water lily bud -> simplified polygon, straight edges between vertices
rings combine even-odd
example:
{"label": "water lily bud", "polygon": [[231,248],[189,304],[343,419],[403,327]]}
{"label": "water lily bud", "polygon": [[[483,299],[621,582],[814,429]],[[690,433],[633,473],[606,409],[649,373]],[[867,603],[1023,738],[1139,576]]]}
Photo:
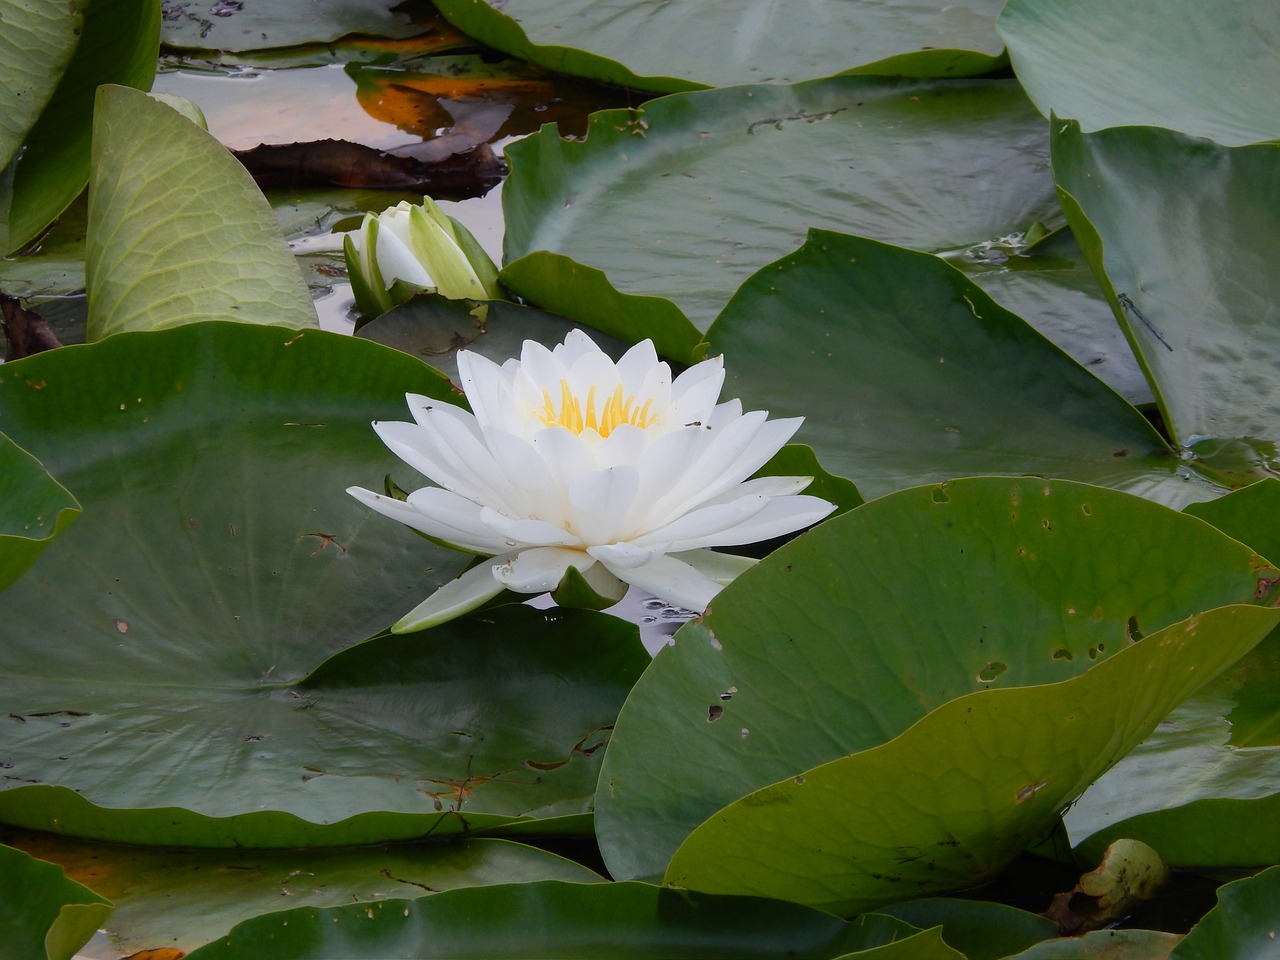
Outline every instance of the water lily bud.
{"label": "water lily bud", "polygon": [[552,594],[559,603],[598,608],[619,600],[629,584],[684,608],[702,613],[718,591],[756,561],[710,548],[744,545],[797,531],[826,517],[835,505],[802,493],[811,477],[751,477],[795,434],[800,418],[769,420],[763,411],[743,412],[740,401],[718,401],[725,374],[719,357],[697,364],[675,377],[646,339],[614,363],[584,332],[574,331],[553,350],[525,340],[520,358],[500,365],[465,350],[458,353],[459,376],[472,412],[415,394],[406,397],[415,422],[375,422],[374,428],[393,453],[436,484],[416,490],[403,499],[353,487],[347,491],[375,510],[445,544],[488,558],[441,588],[392,627],[397,633],[421,629],[472,611],[503,592]]}
{"label": "water lily bud", "polygon": [[496,266],[465,227],[443,213],[429,197],[419,206],[403,201],[379,214],[367,213],[359,229],[344,237],[344,255],[359,311],[371,317],[379,315],[421,292],[435,292],[449,299],[488,300],[501,298]]}

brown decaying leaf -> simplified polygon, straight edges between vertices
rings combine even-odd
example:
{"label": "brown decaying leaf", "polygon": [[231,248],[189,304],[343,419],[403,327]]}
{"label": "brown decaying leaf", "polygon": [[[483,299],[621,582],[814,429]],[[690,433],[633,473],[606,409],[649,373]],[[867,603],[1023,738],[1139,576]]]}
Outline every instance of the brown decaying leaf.
{"label": "brown decaying leaf", "polygon": [[389,189],[427,193],[436,198],[458,200],[481,196],[501,181],[506,166],[487,144],[481,144],[465,153],[453,154],[439,160],[423,160],[410,154],[393,154],[360,144],[339,140],[324,140],[311,142],[260,146],[234,153],[260,186],[292,189],[306,185],[326,185],[359,188]]}
{"label": "brown decaying leaf", "polygon": [[62,346],[40,314],[23,307],[21,301],[0,291],[0,311],[3,317],[3,328],[7,340],[5,360],[10,361]]}

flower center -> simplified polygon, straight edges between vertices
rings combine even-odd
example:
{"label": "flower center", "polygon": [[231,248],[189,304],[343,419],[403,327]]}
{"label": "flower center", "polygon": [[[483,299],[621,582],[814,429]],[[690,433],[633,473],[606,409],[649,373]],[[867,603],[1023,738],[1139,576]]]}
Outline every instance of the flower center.
{"label": "flower center", "polygon": [[560,400],[558,411],[548,388],[543,390],[544,408],[535,414],[545,426],[562,426],[576,434],[580,434],[587,429],[595,430],[603,439],[619,426],[628,424],[645,429],[657,420],[657,414],[650,411],[653,401],[650,397],[640,406],[636,395],[624,395],[622,384],[597,408],[597,385],[591,385],[584,401],[573,393],[567,380],[562,379]]}

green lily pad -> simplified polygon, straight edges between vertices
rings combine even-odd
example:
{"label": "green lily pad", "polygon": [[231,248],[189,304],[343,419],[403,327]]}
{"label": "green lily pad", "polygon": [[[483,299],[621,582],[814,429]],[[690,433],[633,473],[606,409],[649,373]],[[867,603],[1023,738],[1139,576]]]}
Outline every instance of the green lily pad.
{"label": "green lily pad", "polygon": [[861,917],[849,922],[798,905],[754,898],[715,897],[633,883],[583,885],[547,881],[451,891],[412,901],[398,900],[326,909],[289,910],[242,923],[230,935],[188,955],[188,960],[226,960],[249,956],[270,956],[275,960],[384,960],[395,957],[499,960],[503,958],[690,958],[833,958],[861,949],[866,960],[890,960],[892,953],[880,954],[872,948],[904,940],[919,932],[906,922],[885,916]]}
{"label": "green lily pad", "polygon": [[[1280,622],[1280,611],[1229,605],[1165,627],[1080,675],[1059,683],[983,691],[946,702],[893,741],[797,774],[747,795],[712,815],[681,844],[666,870],[665,883],[708,892],[779,897],[847,915],[896,898],[964,888],[993,877],[1030,842],[1055,825],[1061,809],[1160,722],[1170,708],[1250,648]],[[1139,683],[1151,691],[1136,704],[1132,693]],[[990,664],[978,676],[997,672]]]}
{"label": "green lily pad", "polygon": [[1172,951],[1182,939],[1176,934],[1141,929],[1094,930],[1077,937],[1061,938],[1044,941],[1006,959],[1008,960],[1169,960]]}
{"label": "green lily pad", "polygon": [[162,37],[166,46],[225,51],[242,51],[286,47],[310,43],[326,43],[354,33],[400,38],[412,36],[427,29],[429,25],[398,9],[407,5],[401,0],[310,0],[304,17],[292,0],[255,0],[251,3],[234,0],[221,2],[193,3],[180,0],[161,0],[164,13]]}
{"label": "green lily pad", "polygon": [[27,569],[52,541],[80,514],[81,508],[74,496],[44,470],[40,462],[0,433],[0,591],[9,586]]}
{"label": "green lily pad", "polygon": [[996,23],[1019,79],[1043,114],[1078,119],[1086,130],[1137,125],[1164,127],[1235,146],[1280,137],[1280,113],[1274,93],[1280,86],[1280,7],[1267,2],[1238,5],[1205,4],[1196,0],[1168,0],[1155,7],[1139,3],[1115,3],[1108,0],[1076,0],[1068,5],[1052,0],[1008,0]]}
{"label": "green lily pad", "polygon": [[56,89],[57,82],[71,60],[83,28],[85,0],[80,0],[59,6],[15,0],[1,0],[0,5],[0,21],[6,26],[0,37],[0,102],[5,107],[0,113],[0,165],[7,165],[17,151]]}
{"label": "green lily pad", "polygon": [[295,260],[282,239],[271,209],[244,168],[209,134],[171,108],[141,92],[122,87],[105,87],[99,93],[95,124],[93,175],[86,242],[86,290],[89,301],[87,336],[90,341],[123,331],[160,329],[203,320],[227,320],[303,328],[316,326],[316,312]]}
{"label": "green lily pad", "polygon": [[[601,773],[595,820],[602,851],[614,877],[658,876],[689,833],[727,804],[779,781],[804,789],[787,778],[843,757],[877,765],[918,746],[920,767],[895,766],[864,787],[886,793],[871,810],[880,818],[867,837],[896,836],[895,844],[929,849],[920,867],[938,854],[975,857],[932,873],[935,891],[983,877],[1049,825],[1059,809],[1192,690],[1257,643],[1256,618],[1271,623],[1280,613],[1260,609],[1214,614],[1187,645],[1133,642],[1206,610],[1269,595],[1278,572],[1207,524],[1136,497],[1072,482],[976,477],[893,493],[828,521],[775,552],[716,596],[707,615],[683,628],[640,679],[620,715]],[[914,771],[954,770],[952,756],[986,749],[995,760],[981,762],[944,787],[917,783]],[[1068,705],[1061,708],[1076,718],[1053,725],[1060,690],[1071,677],[1079,690],[1097,690],[1093,720]],[[965,741],[965,708],[998,725],[986,745]],[[1184,672],[1163,686],[1143,679],[1141,700],[1131,694],[1144,670],[1172,671],[1176,661]],[[989,700],[975,696],[937,718],[929,712],[975,691],[1025,686]],[[938,808],[944,803],[973,811],[972,835]],[[927,890],[890,885],[867,899],[888,902]],[[918,721],[938,739],[887,743]],[[828,875],[807,865],[797,875],[779,866],[770,873],[794,880]],[[1213,635],[1222,619],[1251,624],[1233,637]],[[1096,742],[1094,723],[1110,724],[1116,740]],[[1093,672],[1122,650],[1125,656],[1095,679]],[[738,837],[745,855],[759,849],[755,838]],[[988,839],[977,826],[1009,828]],[[1191,638],[1184,623],[1168,636]],[[736,868],[718,874],[727,883],[740,873]],[[909,837],[915,829],[937,847]],[[826,842],[806,834],[815,851]]]}
{"label": "green lily pad", "polygon": [[33,855],[62,866],[72,878],[89,885],[115,904],[110,918],[99,924],[112,947],[122,955],[160,946],[188,952],[227,933],[239,922],[286,907],[325,907],[417,897],[465,887],[545,880],[586,883],[603,880],[587,868],[550,853],[506,840],[463,839],[444,843],[403,844],[327,850],[217,851],[153,849],[77,842],[45,834],[23,834],[6,839]]}
{"label": "green lily pad", "polygon": [[1001,960],[1034,944],[1057,937],[1057,926],[1045,917],[996,902],[950,898],[921,898],[882,908],[876,912],[895,916],[923,929],[941,925],[944,939],[958,950],[969,960]]}
{"label": "green lily pad", "polygon": [[1280,479],[1267,478],[1216,499],[1186,506],[1185,512],[1210,523],[1228,535],[1250,546],[1264,556],[1280,556]]}
{"label": "green lily pad", "polygon": [[87,942],[99,925],[111,912],[111,904],[87,888],[67,878],[61,868],[7,846],[0,846],[0,926],[6,949],[12,956],[42,960],[69,960]]}
{"label": "green lily pad", "polygon": [[[681,361],[697,360],[700,336],[736,290],[752,273],[798,247],[811,227],[854,233],[928,252],[955,251],[1035,225],[1057,226],[1063,220],[1046,167],[1045,123],[1011,81],[934,82],[845,77],[788,86],[753,85],[669,96],[631,112],[609,111],[594,115],[585,142],[565,141],[548,128],[508,149],[512,173],[504,189],[506,286],[539,306],[629,340],[652,335],[665,354]],[[619,313],[618,298],[651,297],[632,306],[638,317]],[[680,314],[690,321],[681,332]]]}
{"label": "green lily pad", "polygon": [[948,262],[964,272],[995,301],[1024,320],[1133,405],[1153,403],[1152,391],[1087,261],[1069,228],[1062,228],[1029,247],[1022,245],[1026,238],[1012,237],[1010,245],[984,245],[947,257]]}
{"label": "green lily pad", "polygon": [[1217,903],[1170,954],[1170,960],[1273,960],[1280,955],[1280,933],[1277,929],[1276,905],[1280,898],[1280,867],[1272,867],[1254,876],[1226,884],[1219,888]]}
{"label": "green lily pad", "polygon": [[600,0],[563,0],[552,7],[533,0],[437,0],[437,9],[465,33],[495,48],[554,70],[638,89],[666,92],[764,82],[782,84],[852,73],[922,77],[962,77],[988,73],[1001,64],[1003,47],[993,27],[1001,6],[997,0],[979,0],[965,7],[940,1],[790,0],[760,8],[732,4],[712,6],[688,0],[637,3],[622,7]]}
{"label": "green lily pad", "polygon": [[971,280],[936,257],[841,234],[813,230],[803,248],[760,271],[743,285],[707,333],[713,350],[726,356],[726,396],[741,396],[746,407],[768,409],[774,416],[805,416],[797,440],[811,444],[822,463],[872,497],[918,483],[974,474],[1031,473],[1070,477],[1172,499],[1192,494],[1195,488],[1175,474],[1177,462],[1143,416],[1030,327],[989,299]]}
{"label": "green lily pad", "polygon": [[1280,638],[1272,636],[1212,684],[1172,712],[1147,739],[1093,785],[1064,816],[1069,835],[1083,858],[1093,857],[1116,838],[1137,838],[1156,848],[1164,859],[1178,867],[1239,867],[1271,865],[1280,858],[1280,746],[1275,745],[1275,691],[1280,684]]}
{"label": "green lily pad", "polygon": [[1075,122],[1055,121],[1052,138],[1053,164],[1067,216],[1149,379],[1170,435],[1196,455],[1191,465],[1224,486],[1238,487],[1280,469],[1276,448],[1280,415],[1280,350],[1272,336],[1280,287],[1270,256],[1280,234],[1280,143],[1231,148],[1155,128],[1121,128],[1083,135]]}
{"label": "green lily pad", "polygon": [[512,819],[579,817],[590,809],[601,743],[626,692],[648,660],[630,623],[514,606],[410,638],[371,637],[461,570],[465,559],[366,509],[343,491],[350,483],[380,488],[384,475],[406,470],[369,429],[371,419],[404,418],[406,390],[453,400],[447,381],[411,357],[352,337],[244,324],[204,323],[51,351],[0,367],[0,426],[75,490],[86,513],[0,598],[1,697],[9,714],[0,820],[33,828],[135,842],[261,846],[367,842],[495,825]]}
{"label": "green lily pad", "polygon": [[[75,51],[34,125],[27,130],[23,146],[3,159],[8,165],[0,170],[0,255],[8,255],[34,238],[74,200],[89,180],[91,132],[95,90],[101,84],[117,84],[147,89],[155,75],[160,14],[154,0],[94,0],[78,5],[83,12],[83,25]],[[60,5],[58,14],[73,22],[76,10]]]}

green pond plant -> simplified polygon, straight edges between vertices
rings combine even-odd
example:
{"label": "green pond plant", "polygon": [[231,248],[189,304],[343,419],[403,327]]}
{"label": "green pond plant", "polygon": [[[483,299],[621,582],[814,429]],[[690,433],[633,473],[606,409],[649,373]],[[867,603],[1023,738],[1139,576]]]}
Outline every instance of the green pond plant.
{"label": "green pond plant", "polygon": [[[24,957],[101,960],[166,947],[196,960],[422,957],[856,957],[862,960],[1244,960],[1276,956],[1280,885],[1280,383],[1275,353],[1280,231],[1280,114],[1270,93],[1280,59],[1280,6],[1210,7],[1194,0],[756,3],[438,0],[441,21],[397,0],[320,0],[304,23],[287,0],[212,5],[78,0],[52,13],[32,0],[0,1],[0,288],[53,315],[84,297],[69,345],[0,364],[0,944]],[[399,39],[457,29],[480,41],[477,77],[503,54],[629,89],[630,107],[594,113],[574,139],[549,126],[508,148],[501,269],[464,225],[467,207],[341,191],[260,190],[190,108],[145,90],[160,59],[238,73],[244,63],[332,64],[353,31],[385,37],[379,70],[410,66]],[[319,329],[312,300],[345,268],[363,321],[355,337]],[[344,253],[294,255],[286,241],[323,235]],[[446,97],[460,128],[496,107]]]}

